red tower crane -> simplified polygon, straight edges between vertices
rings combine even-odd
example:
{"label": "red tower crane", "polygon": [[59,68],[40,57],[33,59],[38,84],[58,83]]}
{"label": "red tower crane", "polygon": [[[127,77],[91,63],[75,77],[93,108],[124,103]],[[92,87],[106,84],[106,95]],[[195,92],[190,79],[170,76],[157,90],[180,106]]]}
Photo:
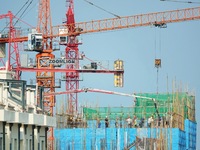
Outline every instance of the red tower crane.
{"label": "red tower crane", "polygon": [[[7,59],[8,59],[5,63],[4,58],[6,58],[6,53],[7,53],[5,49],[5,43],[1,43],[0,46],[0,63],[3,64],[4,67],[0,69],[6,69],[11,70],[14,65],[15,67],[15,73],[13,77],[13,78],[18,79],[20,79],[20,62],[19,55],[18,46],[17,42],[11,42],[13,41],[11,40],[16,38],[16,30],[13,24],[14,15],[13,15],[11,11],[7,11],[9,12],[6,14],[0,15],[0,19],[7,18],[9,18],[9,32],[8,34],[3,36],[3,37],[8,39],[8,55]],[[7,62],[7,66],[6,64]]]}
{"label": "red tower crane", "polygon": [[[68,2],[67,0],[67,5],[68,9],[66,13],[66,17],[67,21],[66,22],[66,26],[70,35],[70,36],[67,37],[67,41],[66,44],[64,44],[66,47],[65,51],[66,59],[71,59],[75,61],[75,63],[72,63],[66,64],[66,68],[69,69],[75,69],[75,70],[79,69],[79,51],[78,47],[79,43],[78,44],[77,36],[80,34],[74,34],[76,31],[75,21],[74,12],[74,4],[73,0],[69,0]],[[79,72],[67,72],[66,75],[66,90],[74,90],[79,88]],[[67,108],[68,113],[73,114],[76,112],[77,112],[78,94],[76,93],[70,93],[68,99],[68,110]],[[68,26],[69,25],[71,26]]]}

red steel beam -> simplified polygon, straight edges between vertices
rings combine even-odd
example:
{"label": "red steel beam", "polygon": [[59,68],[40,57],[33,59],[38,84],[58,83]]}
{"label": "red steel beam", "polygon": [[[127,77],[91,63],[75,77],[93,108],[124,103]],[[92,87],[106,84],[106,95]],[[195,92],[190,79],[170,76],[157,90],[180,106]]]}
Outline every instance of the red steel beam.
{"label": "red steel beam", "polygon": [[[111,74],[116,73],[124,73],[124,70],[99,70],[85,69],[86,70],[81,69],[75,70],[77,69],[70,69],[64,68],[60,69],[54,68],[50,69],[52,68],[18,68],[17,70],[23,71],[26,72],[26,71],[29,72],[72,72],[87,73],[113,73]],[[4,68],[0,69],[0,70],[4,70],[6,68]],[[17,68],[13,68],[14,71]]]}

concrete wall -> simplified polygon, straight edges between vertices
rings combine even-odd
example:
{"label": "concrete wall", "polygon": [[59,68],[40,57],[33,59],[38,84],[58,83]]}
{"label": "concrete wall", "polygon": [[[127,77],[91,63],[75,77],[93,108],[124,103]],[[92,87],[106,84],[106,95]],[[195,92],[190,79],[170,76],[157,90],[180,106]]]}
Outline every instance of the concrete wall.
{"label": "concrete wall", "polygon": [[[36,114],[24,112],[19,112],[8,110],[0,109],[0,149],[5,150],[36,150],[34,149],[40,150],[44,150],[46,149],[47,141],[47,130],[45,130],[49,127],[55,127],[56,125],[56,121],[55,117],[47,116],[43,114]],[[5,142],[5,144],[2,143]]]}
{"label": "concrete wall", "polygon": [[[36,99],[36,92],[34,87],[27,87],[25,81],[20,81],[19,87],[11,87],[17,91],[21,88],[21,97],[17,100],[8,96],[11,94],[7,91],[11,88],[10,83],[16,82],[11,78],[13,72],[4,71],[0,71],[0,79],[2,79],[0,83],[0,150],[47,150],[47,127],[56,127],[56,118],[54,117],[45,115],[42,109],[38,107]],[[26,93],[23,92],[26,91]]]}
{"label": "concrete wall", "polygon": [[0,149],[5,150],[46,150],[47,140],[46,134],[47,135],[45,128],[48,128],[44,126],[27,125],[15,123],[6,123],[5,126],[5,143],[3,146],[3,140],[4,142],[3,135],[3,122],[0,122]]}

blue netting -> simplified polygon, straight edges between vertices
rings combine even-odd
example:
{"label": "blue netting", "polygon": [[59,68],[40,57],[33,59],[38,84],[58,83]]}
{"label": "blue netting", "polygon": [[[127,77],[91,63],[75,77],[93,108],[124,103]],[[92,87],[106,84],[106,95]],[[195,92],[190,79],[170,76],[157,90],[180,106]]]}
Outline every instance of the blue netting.
{"label": "blue netting", "polygon": [[[112,150],[118,149],[122,150],[124,147],[134,143],[136,141],[136,137],[142,139],[160,139],[160,137],[164,138],[168,148],[173,150],[192,149],[196,149],[196,123],[189,120],[185,120],[185,131],[183,131],[178,128],[86,128],[64,129],[54,129],[55,134],[54,134],[56,141],[56,148],[62,150],[70,150],[74,149],[83,150],[88,150],[97,149],[95,150],[106,149]],[[135,150],[136,148],[134,147],[130,150]]]}

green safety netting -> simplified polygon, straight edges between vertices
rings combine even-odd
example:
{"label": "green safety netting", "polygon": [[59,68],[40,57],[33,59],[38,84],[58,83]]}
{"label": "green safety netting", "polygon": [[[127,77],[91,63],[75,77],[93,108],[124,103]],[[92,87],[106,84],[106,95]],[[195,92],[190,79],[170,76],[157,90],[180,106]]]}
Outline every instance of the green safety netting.
{"label": "green safety netting", "polygon": [[[139,97],[136,98],[135,105],[134,107],[84,107],[83,109],[84,117],[88,120],[100,119],[104,119],[107,115],[110,119],[116,119],[116,118],[120,119],[124,119],[130,116],[131,117],[137,116],[137,118],[148,118],[153,115],[154,117],[158,117],[158,113],[161,117],[173,112],[179,114],[185,118],[185,119],[189,119],[195,121],[195,97],[187,93],[183,93],[177,92],[179,93],[169,94],[165,93],[163,94],[145,93],[137,94],[137,96],[141,96],[141,98]],[[155,99],[155,103],[153,100],[151,99]]]}

